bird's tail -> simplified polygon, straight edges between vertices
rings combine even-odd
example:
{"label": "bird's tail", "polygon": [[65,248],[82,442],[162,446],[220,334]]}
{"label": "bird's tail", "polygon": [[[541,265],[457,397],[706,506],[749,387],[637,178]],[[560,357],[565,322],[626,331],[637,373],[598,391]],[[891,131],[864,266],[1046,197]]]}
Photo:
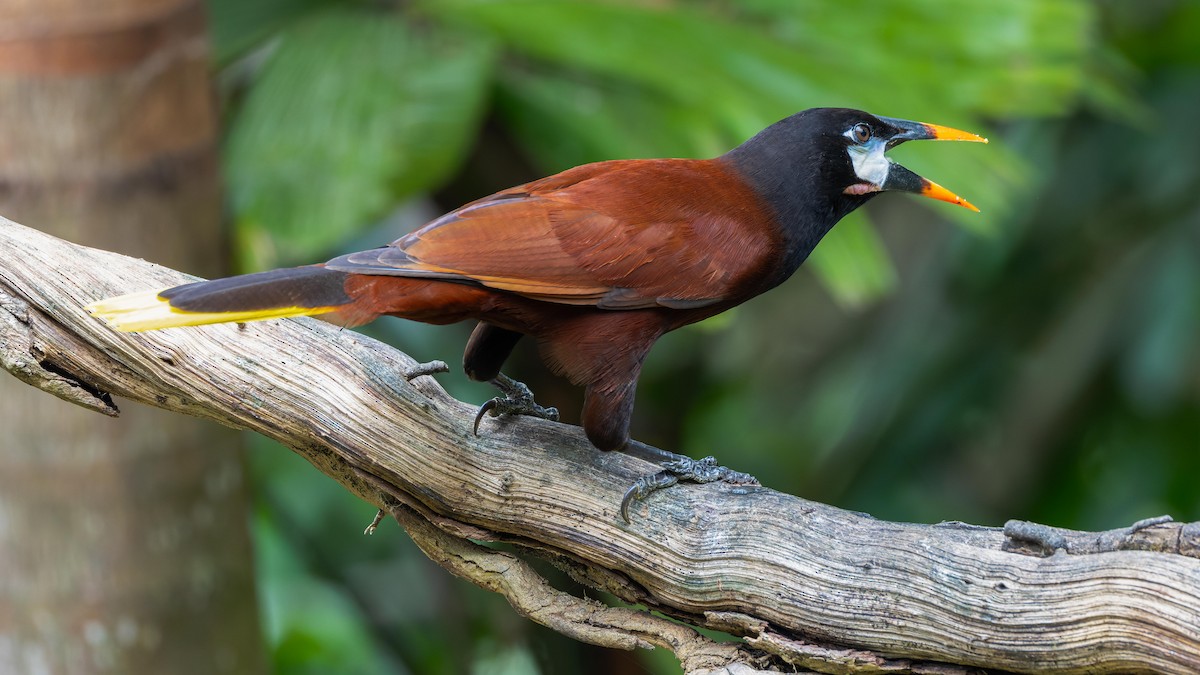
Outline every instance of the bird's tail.
{"label": "bird's tail", "polygon": [[353,306],[353,299],[346,290],[347,273],[329,270],[322,266],[305,266],[192,283],[162,290],[141,292],[102,300],[89,305],[84,309],[106,320],[117,330],[131,332],[229,322],[245,322],[276,318],[334,313]]}

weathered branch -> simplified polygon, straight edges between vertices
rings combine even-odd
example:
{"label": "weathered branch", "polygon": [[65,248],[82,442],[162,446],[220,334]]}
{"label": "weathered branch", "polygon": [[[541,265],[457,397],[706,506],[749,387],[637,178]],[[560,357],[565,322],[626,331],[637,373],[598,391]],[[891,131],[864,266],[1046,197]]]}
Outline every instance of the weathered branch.
{"label": "weathered branch", "polygon": [[[363,499],[392,513],[429,555],[456,573],[505,594],[519,612],[580,639],[621,647],[660,645],[675,650],[689,671],[744,672],[773,665],[829,672],[970,672],[968,667],[1030,672],[1200,672],[1200,526],[1161,522],[1100,538],[1017,527],[1011,542],[1001,530],[950,523],[931,526],[889,523],[760,488],[685,485],[658,494],[636,508],[631,526],[616,513],[624,488],[651,468],[628,456],[595,452],[575,427],[530,419],[486,419],[480,438],[471,435],[471,408],[449,397],[430,376],[404,377],[418,365],[406,356],[367,337],[310,319],[172,330],[133,335],[118,334],[80,309],[87,302],[110,295],[180,283],[184,275],[140,260],[69,244],[0,218],[0,364],[23,380],[73,402],[115,415],[114,395],[260,432],[291,447]],[[583,583],[695,625],[713,627],[749,637],[740,647],[712,643],[687,627],[635,610],[606,607],[550,589],[520,558],[472,544],[465,539],[505,542],[550,560]],[[1117,545],[1151,538],[1153,546]],[[1064,549],[1101,552],[1070,556]],[[1028,555],[1048,546],[1054,555]]]}

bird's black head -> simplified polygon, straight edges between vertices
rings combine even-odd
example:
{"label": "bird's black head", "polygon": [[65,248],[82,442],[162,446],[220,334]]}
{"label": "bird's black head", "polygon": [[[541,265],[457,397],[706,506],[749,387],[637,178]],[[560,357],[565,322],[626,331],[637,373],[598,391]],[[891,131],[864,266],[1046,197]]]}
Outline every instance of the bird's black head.
{"label": "bird's black head", "polygon": [[800,112],[772,125],[724,156],[740,174],[773,208],[789,240],[789,257],[799,257],[794,263],[797,267],[825,233],[841,218],[882,191],[912,192],[978,210],[968,202],[938,185],[919,176],[885,156],[885,151],[908,140],[963,140],[987,142],[979,136],[946,127],[878,116],[858,110],[839,108],[815,108]]}

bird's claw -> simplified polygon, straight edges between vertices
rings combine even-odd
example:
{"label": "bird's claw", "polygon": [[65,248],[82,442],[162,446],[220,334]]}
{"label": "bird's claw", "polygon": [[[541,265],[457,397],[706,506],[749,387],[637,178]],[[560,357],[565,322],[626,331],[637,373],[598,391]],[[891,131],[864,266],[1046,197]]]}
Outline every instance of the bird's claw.
{"label": "bird's claw", "polygon": [[478,430],[480,422],[486,413],[496,408],[498,399],[494,398],[482,404],[478,409],[473,422],[473,434],[478,437]]}
{"label": "bird's claw", "polygon": [[620,507],[621,516],[627,524],[631,522],[629,515],[629,508],[633,503],[644,499],[654,492],[674,485],[682,481],[698,483],[724,482],[736,485],[759,487],[760,483],[754,476],[719,465],[712,455],[699,460],[681,456],[662,463],[662,470],[654,474],[639,478],[624,494]]}
{"label": "bird's claw", "polygon": [[480,422],[485,415],[489,414],[493,417],[503,415],[526,415],[557,422],[559,418],[559,411],[554,407],[544,407],[536,403],[530,389],[522,383],[503,376],[491,382],[504,392],[505,396],[491,399],[482,404],[477,411],[473,423],[473,433],[477,436]]}
{"label": "bird's claw", "polygon": [[627,524],[632,523],[629,514],[629,508],[632,503],[643,499],[655,491],[674,485],[679,482],[680,478],[671,472],[665,470],[657,473],[641,477],[625,492],[620,505],[620,512],[623,519]]}

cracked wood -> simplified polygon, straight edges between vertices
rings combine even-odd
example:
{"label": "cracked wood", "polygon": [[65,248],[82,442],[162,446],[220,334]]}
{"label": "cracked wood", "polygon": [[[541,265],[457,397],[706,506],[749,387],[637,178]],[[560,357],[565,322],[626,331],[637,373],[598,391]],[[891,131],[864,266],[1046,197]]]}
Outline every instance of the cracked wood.
{"label": "cracked wood", "polygon": [[[954,523],[929,526],[885,522],[760,488],[736,490],[720,485],[681,485],[638,505],[629,526],[616,513],[623,490],[649,467],[628,456],[596,453],[576,427],[532,419],[484,421],[479,439],[471,435],[472,408],[448,396],[431,377],[404,378],[416,362],[377,341],[310,319],[183,329],[133,335],[118,334],[82,311],[82,305],[101,297],[187,281],[180,273],[139,260],[73,245],[0,218],[0,362],[27,382],[95,410],[108,410],[107,393],[257,431],[288,445],[368,502],[382,507],[387,496],[415,506],[440,529],[505,541],[576,566],[578,579],[700,626],[732,612],[762,623],[752,637],[782,650],[789,640],[867,650],[886,657],[1024,672],[1197,672],[1200,664],[1200,559],[1169,552],[1121,550],[1085,555],[1031,556],[1007,550],[1003,531]],[[812,669],[813,652],[800,662]]]}

